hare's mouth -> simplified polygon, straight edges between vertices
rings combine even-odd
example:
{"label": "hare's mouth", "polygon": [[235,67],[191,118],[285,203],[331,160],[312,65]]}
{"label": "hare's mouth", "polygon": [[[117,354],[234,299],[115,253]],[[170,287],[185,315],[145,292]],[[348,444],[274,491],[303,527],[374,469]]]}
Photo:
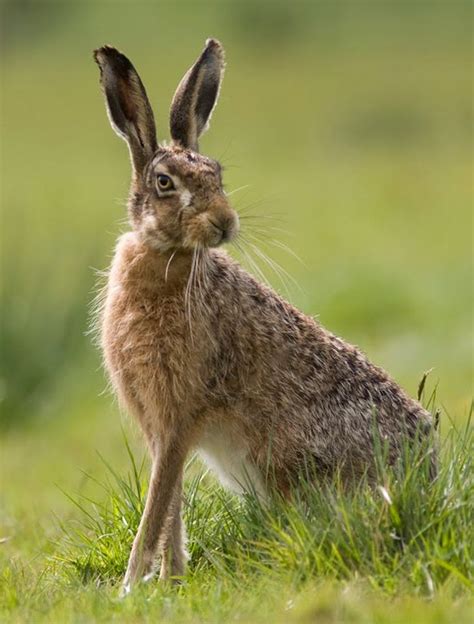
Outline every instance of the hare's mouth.
{"label": "hare's mouth", "polygon": [[214,234],[216,238],[216,242],[214,243],[216,246],[229,241],[231,238],[231,232],[230,228],[224,226],[213,221],[214,220],[208,219]]}
{"label": "hare's mouth", "polygon": [[227,224],[226,225],[209,220],[209,225],[207,246],[212,247],[216,247],[228,242],[232,242],[236,237],[238,233],[238,223],[234,222]]}
{"label": "hare's mouth", "polygon": [[230,212],[221,215],[211,214],[207,214],[204,212],[190,219],[184,226],[184,231],[183,246],[191,250],[196,247],[207,248],[217,247],[223,244],[234,240],[238,233],[239,227],[238,215]]}

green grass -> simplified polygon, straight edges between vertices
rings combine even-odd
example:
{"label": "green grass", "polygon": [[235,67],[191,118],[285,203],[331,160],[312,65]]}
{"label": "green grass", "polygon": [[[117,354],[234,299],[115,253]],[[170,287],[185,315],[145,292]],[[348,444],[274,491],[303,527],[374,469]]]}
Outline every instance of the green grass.
{"label": "green grass", "polygon": [[[271,616],[274,621],[308,621],[319,615],[330,621],[364,621],[369,611],[374,622],[382,622],[417,614],[420,622],[451,621],[454,608],[459,622],[468,617],[474,583],[474,544],[472,528],[474,517],[473,431],[469,419],[462,431],[451,425],[443,436],[440,473],[433,484],[429,478],[429,457],[423,448],[406,454],[397,470],[387,469],[381,460],[375,489],[362,482],[352,492],[343,489],[337,479],[318,488],[304,482],[290,505],[275,497],[266,504],[249,494],[240,499],[222,490],[198,466],[188,465],[184,513],[189,537],[190,567],[181,587],[172,589],[153,581],[138,588],[128,599],[118,600],[118,585],[124,573],[130,549],[143,507],[145,489],[142,466],[138,465],[128,444],[129,470],[124,476],[103,460],[105,478],[88,477],[103,494],[66,496],[79,511],[74,520],[59,521],[62,536],[34,570],[17,565],[3,572],[1,608],[21,621],[119,620],[132,622],[143,615],[185,622],[234,620],[260,622]],[[381,607],[386,600],[387,612]]]}
{"label": "green grass", "polygon": [[[177,621],[306,622],[461,622],[469,617],[468,549],[473,540],[467,520],[472,493],[471,468],[461,447],[472,443],[466,428],[472,394],[472,4],[468,2],[339,1],[303,2],[120,2],[69,3],[5,0],[2,4],[1,313],[0,404],[0,552],[2,620],[64,622],[167,620]],[[127,602],[118,601],[115,582],[124,566],[141,495],[121,534],[110,505],[127,501],[116,479],[102,487],[107,472],[99,453],[125,481],[129,466],[116,407],[104,389],[99,357],[87,336],[87,308],[94,295],[95,271],[106,267],[123,219],[130,170],[125,145],[114,136],[108,124],[91,50],[103,43],[115,44],[129,54],[143,77],[156,113],[159,138],[167,138],[168,106],[178,80],[210,34],[224,41],[228,63],[221,98],[201,147],[224,162],[227,190],[249,185],[232,196],[236,208],[257,216],[252,232],[267,252],[293,276],[300,288],[288,284],[290,300],[333,331],[359,346],[413,395],[422,372],[430,368],[441,398],[445,444],[442,479],[426,497],[417,497],[410,484],[390,484],[391,507],[377,491],[348,498],[335,489],[312,499],[312,512],[274,508],[270,517],[222,492],[208,476],[197,484],[196,467],[189,473],[188,494],[196,503],[187,508],[193,558],[185,585],[175,592],[154,584],[140,588]],[[96,501],[90,525],[63,492]],[[135,458],[144,446],[134,426],[121,418]],[[287,294],[278,276],[253,256],[274,287]],[[433,526],[413,542],[415,524],[426,527]],[[409,548],[393,537],[405,529]],[[304,261],[300,263],[279,244],[285,244]],[[450,418],[459,431],[446,432]],[[110,529],[110,539],[95,539]],[[395,525],[395,509],[403,524]]]}

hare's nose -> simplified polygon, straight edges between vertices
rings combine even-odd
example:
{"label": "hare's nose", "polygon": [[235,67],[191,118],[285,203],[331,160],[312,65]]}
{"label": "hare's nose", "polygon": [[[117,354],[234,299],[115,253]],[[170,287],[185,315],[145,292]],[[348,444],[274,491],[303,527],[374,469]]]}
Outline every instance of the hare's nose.
{"label": "hare's nose", "polygon": [[209,221],[212,226],[221,234],[221,242],[227,242],[232,239],[235,235],[237,231],[238,227],[238,222],[236,216],[231,214],[226,216],[222,216],[219,218],[210,218]]}
{"label": "hare's nose", "polygon": [[222,221],[216,222],[215,220],[209,219],[210,224],[211,224],[220,235],[221,237],[220,242],[226,242],[228,239],[228,229],[227,225],[221,222]]}

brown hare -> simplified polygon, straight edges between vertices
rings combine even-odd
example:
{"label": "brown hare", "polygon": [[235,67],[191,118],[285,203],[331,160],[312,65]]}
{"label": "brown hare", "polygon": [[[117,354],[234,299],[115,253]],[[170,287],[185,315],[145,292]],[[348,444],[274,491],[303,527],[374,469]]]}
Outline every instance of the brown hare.
{"label": "brown hare", "polygon": [[137,418],[148,442],[152,460],[151,476],[144,512],[134,541],[124,581],[125,593],[136,581],[153,573],[158,546],[162,554],[160,579],[176,578],[184,574],[186,557],[181,509],[184,464],[190,452],[196,448],[225,483],[239,491],[248,481],[262,497],[271,488],[287,497],[303,467],[310,464],[317,479],[338,472],[348,482],[373,469],[373,426],[386,442],[388,462],[396,461],[403,439],[415,439],[417,430],[427,437],[431,429],[431,415],[353,346],[335,336],[259,282],[219,247],[239,234],[239,220],[223,189],[220,163],[198,153],[198,138],[206,129],[219,93],[224,67],[224,50],[217,40],[209,38],[201,55],[181,80],[173,99],[170,114],[171,145],[158,144],[152,110],[141,80],[129,59],[108,45],[95,51],[110,121],[115,131],[128,143],[133,171],[128,207],[131,232],[119,237],[111,267],[101,317],[101,344],[108,375],[122,405]]}

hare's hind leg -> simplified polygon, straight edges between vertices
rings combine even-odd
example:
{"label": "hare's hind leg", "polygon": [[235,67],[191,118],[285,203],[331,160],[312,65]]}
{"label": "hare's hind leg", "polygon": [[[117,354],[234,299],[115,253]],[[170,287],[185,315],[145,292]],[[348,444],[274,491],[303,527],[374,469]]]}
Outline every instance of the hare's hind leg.
{"label": "hare's hind leg", "polygon": [[173,500],[176,488],[183,472],[188,446],[182,438],[176,432],[164,437],[160,441],[160,447],[153,460],[149,487],[145,507],[136,536],[134,540],[124,580],[122,593],[127,594],[133,584],[153,571],[157,549],[165,528],[165,524],[170,514],[170,506]]}
{"label": "hare's hind leg", "polygon": [[165,528],[162,543],[162,558],[160,574],[160,580],[169,580],[170,578],[175,582],[179,582],[179,577],[184,576],[187,558],[187,553],[185,547],[185,527],[181,516],[182,498],[183,475],[181,474],[176,485],[171,504],[171,508]]}

